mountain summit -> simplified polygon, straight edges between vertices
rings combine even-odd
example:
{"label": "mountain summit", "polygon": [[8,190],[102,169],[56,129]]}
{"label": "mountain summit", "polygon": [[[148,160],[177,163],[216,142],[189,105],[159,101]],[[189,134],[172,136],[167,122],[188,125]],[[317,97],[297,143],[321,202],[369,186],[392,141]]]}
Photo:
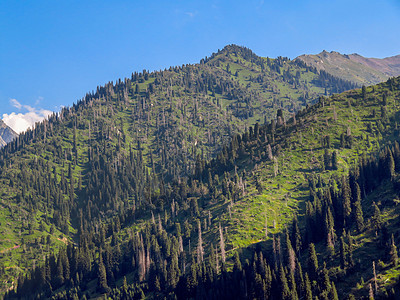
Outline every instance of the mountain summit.
{"label": "mountain summit", "polygon": [[328,52],[324,50],[320,53],[315,55],[301,55],[295,59],[300,60],[308,65],[324,71],[340,78],[362,85],[370,85],[385,81],[390,77],[396,76],[400,76],[400,55],[381,59],[377,58],[367,58],[355,53],[347,55],[334,51]]}

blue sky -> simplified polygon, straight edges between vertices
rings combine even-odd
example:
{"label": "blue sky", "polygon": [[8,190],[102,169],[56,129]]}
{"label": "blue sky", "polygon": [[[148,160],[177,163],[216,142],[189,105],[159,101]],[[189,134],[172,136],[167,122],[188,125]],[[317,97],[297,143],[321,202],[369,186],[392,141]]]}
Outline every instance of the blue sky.
{"label": "blue sky", "polygon": [[92,1],[16,0],[0,2],[0,117],[20,130],[52,111],[58,111],[62,105],[69,106],[99,85],[129,76],[133,71],[164,69],[170,66],[196,62],[228,44],[234,43],[251,48],[257,55],[270,57],[285,56],[292,58],[305,53],[318,53],[324,50],[333,50],[348,54],[357,53],[369,57],[384,57],[400,54],[400,5],[398,0],[351,0],[341,1],[310,0],[278,1],[258,0],[236,1],[176,1],[172,0],[156,1]]}

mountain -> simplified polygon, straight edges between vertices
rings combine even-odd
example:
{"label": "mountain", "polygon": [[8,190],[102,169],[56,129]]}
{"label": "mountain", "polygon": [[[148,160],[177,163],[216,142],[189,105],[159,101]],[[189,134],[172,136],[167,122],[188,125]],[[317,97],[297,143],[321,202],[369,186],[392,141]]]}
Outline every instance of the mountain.
{"label": "mountain", "polygon": [[400,55],[381,59],[375,58],[366,58],[358,54],[344,55],[334,51],[330,52],[324,51],[315,55],[301,55],[295,59],[300,60],[308,65],[314,67],[319,70],[323,70],[335,76],[355,83],[359,85],[370,85],[385,81],[390,77],[396,76],[400,76]]}
{"label": "mountain", "polygon": [[18,134],[16,133],[0,119],[0,147],[4,146],[18,136]]}
{"label": "mountain", "polygon": [[348,55],[352,61],[355,61],[360,63],[371,68],[381,72],[391,77],[399,76],[400,74],[400,55],[385,58],[381,59],[375,58],[366,58],[360,55],[356,54],[351,54],[349,55]]}
{"label": "mountain", "polygon": [[[0,273],[3,292],[9,290],[5,298],[95,298],[107,293],[110,298],[212,298],[238,296],[262,298],[261,294],[286,295],[285,281],[291,283],[290,290],[298,286],[298,295],[309,286],[314,294],[349,294],[359,278],[346,276],[355,270],[347,257],[342,269],[338,266],[341,250],[354,247],[350,237],[357,235],[348,211],[348,203],[341,200],[347,189],[346,177],[363,155],[386,155],[382,164],[372,160],[380,170],[392,165],[386,146],[394,145],[392,157],[396,162],[395,141],[398,136],[397,120],[400,79],[392,79],[379,85],[334,95],[328,98],[321,95],[350,88],[355,85],[297,62],[282,58],[272,59],[258,57],[248,49],[231,45],[194,65],[187,65],[157,72],[134,73],[131,77],[98,88],[71,107],[66,108],[21,135],[0,150]],[[367,223],[373,221],[369,209],[373,194],[396,179],[395,171],[377,173],[372,169],[376,185],[360,185],[364,197],[361,208]],[[325,248],[325,229],[333,230],[334,252],[326,268],[313,268],[306,263],[307,249],[314,243],[321,267]],[[357,251],[365,250],[362,238],[368,238],[370,246],[377,241],[374,227],[367,226],[357,239]],[[351,217],[360,211],[359,199],[353,196],[350,206]],[[293,247],[291,264],[286,262],[283,251],[290,250],[286,227]],[[376,201],[379,209],[390,217],[396,214],[387,211],[384,203]],[[380,252],[359,260],[384,259]],[[316,278],[321,272],[327,278],[325,287]],[[331,201],[320,200],[332,188]],[[362,272],[363,279],[370,280],[370,271]],[[388,233],[395,233],[395,226],[390,226]],[[327,214],[330,221],[321,224]],[[341,210],[346,204],[346,214]]]}

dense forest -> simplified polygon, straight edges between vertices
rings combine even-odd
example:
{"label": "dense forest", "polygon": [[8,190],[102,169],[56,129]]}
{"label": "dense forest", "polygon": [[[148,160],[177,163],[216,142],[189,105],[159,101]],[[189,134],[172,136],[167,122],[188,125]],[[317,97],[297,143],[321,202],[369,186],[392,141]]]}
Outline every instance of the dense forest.
{"label": "dense forest", "polygon": [[113,299],[170,298],[215,298],[300,299],[331,299],[349,297],[395,297],[399,295],[397,284],[397,244],[400,237],[396,230],[398,174],[400,168],[399,131],[397,125],[400,79],[391,79],[381,84],[327,97],[323,95],[354,88],[352,84],[285,58],[260,58],[245,47],[229,46],[196,65],[188,65],[157,72],[134,73],[131,78],[99,87],[80,101],[24,133],[0,150],[1,231],[0,274],[6,298],[34,298],[75,299],[99,297],[104,294]]}

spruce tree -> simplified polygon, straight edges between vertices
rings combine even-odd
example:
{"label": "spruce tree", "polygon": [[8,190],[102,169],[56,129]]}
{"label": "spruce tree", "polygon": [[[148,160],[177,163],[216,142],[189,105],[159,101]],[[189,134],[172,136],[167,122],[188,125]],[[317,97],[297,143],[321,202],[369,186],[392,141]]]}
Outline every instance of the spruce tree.
{"label": "spruce tree", "polygon": [[55,285],[58,287],[62,286],[64,282],[64,274],[62,261],[61,257],[61,253],[58,257],[57,262],[57,268],[55,280]]}
{"label": "spruce tree", "polygon": [[306,300],[313,300],[313,298],[311,286],[310,280],[307,272],[305,275],[305,290]]}
{"label": "spruce tree", "polygon": [[343,213],[344,221],[344,225],[348,223],[350,214],[351,214],[351,192],[347,177],[343,175],[342,180],[342,188],[341,186],[342,191],[341,195],[342,197]]}
{"label": "spruce tree", "polygon": [[359,233],[363,230],[364,226],[363,209],[362,211],[361,200],[361,192],[358,183],[355,183],[356,191],[356,199],[355,199],[353,212],[357,230]]}
{"label": "spruce tree", "polygon": [[386,165],[385,167],[386,177],[392,180],[394,178],[395,172],[395,164],[394,159],[392,153],[390,149],[387,149],[386,152],[387,152],[386,157]]}
{"label": "spruce tree", "polygon": [[98,289],[100,293],[106,293],[110,290],[109,289],[107,282],[107,276],[105,267],[103,261],[101,250],[100,248],[99,258],[98,269]]}
{"label": "spruce tree", "polygon": [[381,225],[381,214],[380,210],[378,206],[374,201],[373,203],[373,212],[372,221],[373,229],[377,231],[378,230],[380,229]]}
{"label": "spruce tree", "polygon": [[234,265],[233,270],[236,271],[240,272],[242,271],[242,267],[241,262],[239,257],[239,253],[236,251],[234,255]]}
{"label": "spruce tree", "polygon": [[340,238],[340,265],[342,269],[345,269],[347,263],[346,256],[346,244],[342,235]]}
{"label": "spruce tree", "polygon": [[312,243],[309,244],[308,255],[308,271],[310,275],[310,279],[312,280],[316,280],[317,279],[318,269],[318,261],[316,253],[314,244]]}
{"label": "spruce tree", "polygon": [[338,161],[337,152],[335,149],[332,153],[331,160],[331,166],[333,170],[337,170],[338,168]]}
{"label": "spruce tree", "polygon": [[280,269],[279,276],[281,288],[281,299],[286,300],[290,299],[290,294],[289,287],[287,281],[287,280],[283,266],[281,264]]}
{"label": "spruce tree", "polygon": [[295,249],[296,254],[300,254],[299,253],[301,249],[302,240],[301,239],[301,234],[298,225],[298,220],[296,215],[293,220],[292,227],[292,231],[291,235],[292,239],[292,244],[294,251]]}
{"label": "spruce tree", "polygon": [[330,290],[329,297],[330,300],[339,300],[336,288],[334,282],[332,282],[332,286]]}

